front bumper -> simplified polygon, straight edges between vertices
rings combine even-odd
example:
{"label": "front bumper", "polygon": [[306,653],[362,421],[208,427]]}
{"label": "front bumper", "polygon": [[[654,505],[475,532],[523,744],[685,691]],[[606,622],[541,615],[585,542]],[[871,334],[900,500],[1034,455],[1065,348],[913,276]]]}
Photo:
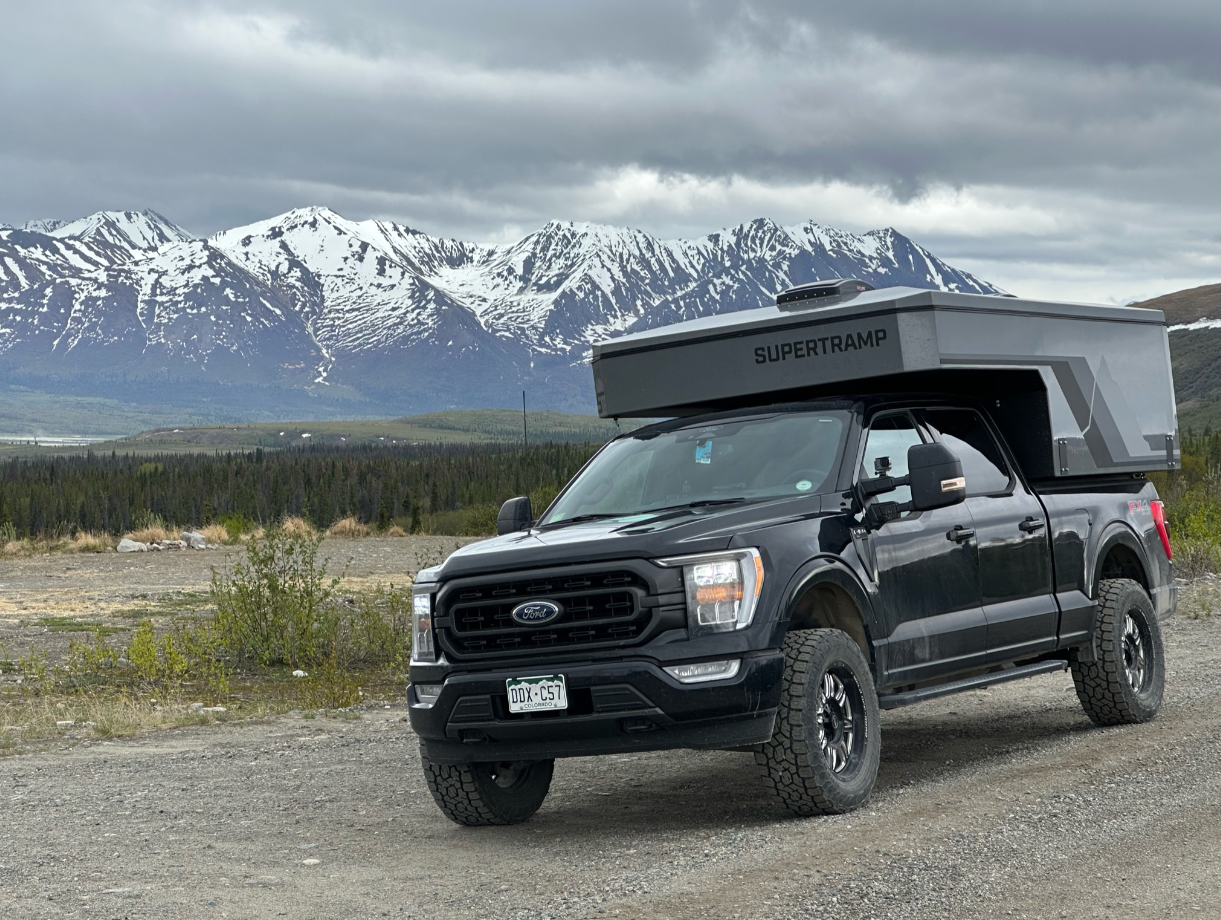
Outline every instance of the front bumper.
{"label": "front bumper", "polygon": [[[532,760],[676,748],[716,749],[761,743],[770,737],[780,696],[784,659],[780,650],[744,654],[739,674],[733,679],[685,686],[648,659],[622,659],[611,662],[567,664],[559,662],[541,667],[453,674],[447,678],[437,702],[431,708],[421,708],[413,687],[407,688],[411,724],[422,742],[425,756],[435,763],[466,763],[486,761]],[[553,673],[566,675],[569,701],[568,710],[515,715],[508,712],[506,679]]]}

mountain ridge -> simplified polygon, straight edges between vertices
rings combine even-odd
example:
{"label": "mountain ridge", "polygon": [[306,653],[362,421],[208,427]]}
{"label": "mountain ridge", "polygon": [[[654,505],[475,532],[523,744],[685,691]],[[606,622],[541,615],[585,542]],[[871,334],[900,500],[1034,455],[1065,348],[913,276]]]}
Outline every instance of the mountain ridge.
{"label": "mountain ridge", "polygon": [[449,408],[510,405],[523,388],[533,391],[539,407],[585,412],[594,406],[587,363],[591,343],[609,336],[700,316],[759,307],[788,285],[835,277],[858,277],[880,287],[898,285],[998,294],[1000,289],[949,265],[891,227],[855,235],[810,221],[786,227],[763,217],[695,239],[665,240],[636,229],[572,221],[551,221],[516,242],[492,245],[442,238],[384,220],[352,221],[323,206],[311,206],[197,239],[155,211],[108,211],[72,221],[30,221],[21,229],[0,229],[0,381],[56,391],[165,386],[168,399],[232,400],[235,386],[308,395],[324,411],[405,413]]}

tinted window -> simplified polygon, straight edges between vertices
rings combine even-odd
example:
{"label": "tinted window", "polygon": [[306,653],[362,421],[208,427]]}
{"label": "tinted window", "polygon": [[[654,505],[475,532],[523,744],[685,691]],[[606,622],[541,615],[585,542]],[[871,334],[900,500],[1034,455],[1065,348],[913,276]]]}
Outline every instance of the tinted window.
{"label": "tinted window", "polygon": [[994,493],[1006,491],[1010,483],[1010,475],[998,445],[979,414],[971,410],[949,409],[929,409],[924,412],[925,423],[960,458],[966,480],[968,496]]}
{"label": "tinted window", "polygon": [[[875,478],[878,474],[876,463],[880,458],[888,458],[890,463],[889,475],[896,478],[908,475],[907,451],[910,447],[922,443],[922,439],[908,413],[895,413],[876,416],[871,423],[860,473],[860,479]],[[881,496],[879,500],[905,503],[911,500],[910,486],[902,486],[894,491]]]}

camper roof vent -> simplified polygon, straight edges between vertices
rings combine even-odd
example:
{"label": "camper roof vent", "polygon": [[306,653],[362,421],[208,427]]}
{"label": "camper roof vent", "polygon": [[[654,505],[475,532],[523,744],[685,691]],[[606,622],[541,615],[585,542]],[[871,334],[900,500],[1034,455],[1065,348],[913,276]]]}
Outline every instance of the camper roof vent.
{"label": "camper roof vent", "polygon": [[873,286],[857,279],[832,279],[793,287],[778,294],[776,298],[776,306],[783,309],[806,309],[840,303],[850,300],[863,292],[874,290]]}

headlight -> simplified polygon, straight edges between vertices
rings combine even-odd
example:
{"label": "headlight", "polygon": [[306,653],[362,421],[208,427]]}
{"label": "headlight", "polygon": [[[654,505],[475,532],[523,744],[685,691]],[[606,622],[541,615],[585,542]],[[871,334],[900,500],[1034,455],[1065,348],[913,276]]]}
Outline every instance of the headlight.
{"label": "headlight", "polygon": [[687,601],[689,633],[696,636],[745,628],[752,622],[765,573],[759,552],[754,548],[718,553],[658,560],[659,566],[682,566]]}
{"label": "headlight", "polygon": [[433,663],[437,661],[432,618],[432,605],[434,585],[427,585],[418,589],[413,587],[412,606],[412,639],[411,662],[416,663]]}

